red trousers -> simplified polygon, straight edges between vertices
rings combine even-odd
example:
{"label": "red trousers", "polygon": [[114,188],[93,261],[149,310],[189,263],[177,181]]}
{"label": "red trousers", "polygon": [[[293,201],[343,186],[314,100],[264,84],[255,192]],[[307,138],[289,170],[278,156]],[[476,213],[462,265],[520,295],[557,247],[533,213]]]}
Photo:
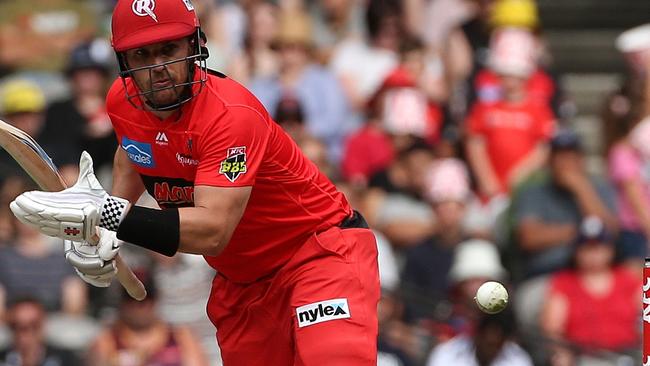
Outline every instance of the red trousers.
{"label": "red trousers", "polygon": [[271,277],[249,284],[236,284],[219,275],[215,277],[207,310],[210,318],[217,328],[217,335],[224,366],[376,366],[377,318],[377,305],[380,294],[375,237],[370,230],[357,228],[345,229],[335,227],[311,237],[284,266]]}

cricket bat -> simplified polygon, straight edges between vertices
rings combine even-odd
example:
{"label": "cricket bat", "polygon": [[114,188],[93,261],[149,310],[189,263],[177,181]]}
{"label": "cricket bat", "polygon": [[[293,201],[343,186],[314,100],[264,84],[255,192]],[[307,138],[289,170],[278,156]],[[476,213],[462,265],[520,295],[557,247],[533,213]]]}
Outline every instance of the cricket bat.
{"label": "cricket bat", "polygon": [[[53,192],[60,191],[67,188],[67,184],[62,177],[51,159],[38,143],[30,136],[23,131],[1,120],[0,121],[0,146],[6,150],[23,169],[37,184],[42,190]],[[133,299],[142,300],[146,297],[146,291],[143,285],[119,255],[115,257],[117,269],[117,277],[119,281]]]}

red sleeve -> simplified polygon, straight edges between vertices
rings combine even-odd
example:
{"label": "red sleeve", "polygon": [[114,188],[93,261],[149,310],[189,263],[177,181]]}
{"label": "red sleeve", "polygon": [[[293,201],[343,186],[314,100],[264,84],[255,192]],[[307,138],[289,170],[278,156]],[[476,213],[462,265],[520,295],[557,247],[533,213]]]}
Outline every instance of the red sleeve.
{"label": "red sleeve", "polygon": [[545,106],[540,106],[537,110],[537,125],[536,134],[539,139],[543,141],[547,141],[551,139],[555,130],[555,117],[551,109],[544,105]]}
{"label": "red sleeve", "polygon": [[195,185],[205,185],[223,187],[241,187],[254,185],[257,174],[264,158],[271,131],[268,120],[253,108],[242,106],[228,106],[228,111],[219,117],[202,135],[199,139],[198,148],[199,164],[196,172]]}
{"label": "red sleeve", "polygon": [[472,107],[468,116],[465,122],[468,134],[473,135],[481,135],[485,134],[486,130],[485,125],[485,110],[484,106],[480,103],[475,103]]}

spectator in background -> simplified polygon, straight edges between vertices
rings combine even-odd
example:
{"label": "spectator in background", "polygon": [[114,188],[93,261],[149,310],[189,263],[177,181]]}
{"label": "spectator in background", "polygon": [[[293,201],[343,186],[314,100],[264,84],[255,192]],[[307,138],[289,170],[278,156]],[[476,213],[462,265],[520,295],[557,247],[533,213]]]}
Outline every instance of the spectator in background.
{"label": "spectator in background", "polygon": [[[15,218],[13,224],[15,235],[6,245],[0,248],[0,301],[0,320],[7,303],[11,303],[22,296],[30,296],[38,299],[46,310],[52,312],[61,312],[75,316],[82,315],[86,309],[87,301],[87,287],[76,275],[72,269],[66,262],[62,254],[63,242],[59,239],[51,238],[42,234],[37,230],[19,223]],[[23,178],[13,178],[22,179],[21,190],[8,181],[4,183],[16,190],[16,194],[35,188]]]}
{"label": "spectator in background", "polygon": [[531,31],[537,31],[539,26],[537,7],[534,0],[471,0],[474,10],[474,15],[467,20],[449,35],[444,52],[445,60],[445,67],[451,87],[455,89],[460,83],[464,83],[478,67],[486,65],[488,61],[489,49],[491,45],[491,34],[494,29],[504,27],[515,27]]}
{"label": "spectator in background", "polygon": [[641,312],[639,297],[639,290],[642,286],[641,279],[637,273],[616,265],[614,261],[615,251],[614,239],[601,220],[593,215],[582,220],[575,244],[573,257],[574,267],[552,275],[548,292],[540,319],[541,326],[546,336],[559,343],[552,345],[551,365],[570,365],[574,356],[569,349],[560,345],[567,343],[578,347],[580,351],[593,354],[600,351],[633,352],[640,347],[639,319]]}
{"label": "spectator in background", "polygon": [[422,191],[424,193],[426,170],[434,159],[431,146],[422,140],[414,138],[403,149],[392,164],[384,170],[377,173],[370,179],[369,186],[364,199],[364,205],[370,226],[382,232],[392,244],[398,247],[407,247],[417,244],[432,234],[435,227],[435,219],[431,207],[423,201]]}
{"label": "spectator in background", "polygon": [[152,269],[153,280],[157,292],[156,307],[154,311],[158,313],[161,319],[174,327],[188,327],[198,339],[210,360],[210,365],[214,365],[219,358],[219,348],[215,346],[214,334],[215,330],[205,311],[214,275],[214,269],[208,266],[200,256],[179,253],[173,257],[167,257],[153,253],[155,264]]}
{"label": "spectator in background", "polygon": [[583,158],[579,137],[572,131],[562,130],[552,139],[548,175],[522,188],[513,201],[513,219],[517,244],[523,255],[521,259],[524,263],[524,275],[528,277],[551,272],[567,267],[572,251],[572,243],[583,217],[596,216],[603,220],[610,231],[616,232],[617,228],[616,209],[614,192],[606,182],[587,173]]}
{"label": "spectator in background", "polygon": [[[227,19],[228,22],[241,18],[240,12],[244,12],[246,18],[241,21],[245,25],[242,49],[232,57],[227,68],[229,76],[243,84],[249,85],[251,80],[268,78],[276,75],[279,69],[279,59],[276,51],[272,49],[272,43],[277,38],[279,10],[273,2],[267,1],[239,1],[240,4],[230,3],[221,6],[222,19]],[[227,28],[227,31],[236,33],[237,25]],[[238,20],[234,23],[240,24]]]}
{"label": "spectator in background", "polygon": [[367,5],[365,16],[365,24],[367,31],[368,40],[367,44],[359,40],[351,40],[341,43],[335,51],[329,66],[342,82],[345,94],[355,110],[364,111],[368,102],[378,89],[387,76],[400,63],[398,54],[401,40],[404,35],[401,0],[370,0]]}
{"label": "spectator in background", "polygon": [[280,100],[276,108],[274,119],[291,137],[295,141],[307,158],[317,165],[320,170],[327,176],[332,179],[337,177],[336,171],[333,165],[329,162],[327,148],[324,143],[311,135],[307,130],[305,124],[304,112],[299,100],[289,93],[286,93]]}
{"label": "spectator in background", "polygon": [[309,8],[309,13],[314,23],[314,41],[318,54],[317,58],[322,64],[328,64],[333,52],[340,43],[349,39],[362,39],[365,34],[363,20],[364,2],[359,0],[318,0],[312,2]]}
{"label": "spectator in background", "polygon": [[514,341],[515,332],[515,324],[514,317],[509,309],[494,315],[482,314],[475,331],[474,335],[459,335],[437,346],[432,352],[425,366],[446,366],[450,365],[459,366],[533,366],[530,356]]}
{"label": "spectator in background", "polygon": [[616,188],[618,209],[621,227],[619,239],[620,251],[623,255],[634,268],[641,268],[649,248],[650,228],[650,178],[646,170],[650,160],[650,117],[646,117],[633,128],[612,147],[609,154],[609,175]]}
{"label": "spectator in background", "polygon": [[616,47],[622,54],[626,60],[627,68],[621,87],[609,96],[606,101],[603,109],[604,131],[603,136],[605,140],[606,149],[608,153],[614,145],[620,142],[639,121],[650,115],[650,93],[647,88],[648,76],[650,69],[650,23],[624,31],[617,37]]}
{"label": "spectator in background", "polygon": [[76,180],[76,166],[82,151],[85,150],[92,154],[96,170],[112,166],[113,155],[116,148],[115,138],[110,121],[105,109],[105,96],[107,91],[114,55],[107,41],[102,39],[96,39],[91,41],[78,44],[70,53],[65,73],[69,81],[71,92],[70,98],[50,105],[47,111],[43,135],[43,147],[50,153],[57,164],[62,165],[70,165],[75,168],[71,173],[71,183]]}
{"label": "spectator in background", "polygon": [[548,106],[538,103],[532,99],[525,87],[526,82],[535,68],[534,55],[534,41],[530,32],[514,29],[505,29],[493,34],[489,65],[498,74],[503,87],[503,98],[489,103],[479,102],[473,106],[466,123],[468,137],[466,144],[467,158],[477,181],[478,189],[482,199],[488,201],[507,194],[531,174],[543,166],[548,155],[547,143],[552,135],[555,123],[553,115]]}
{"label": "spectator in background", "polygon": [[22,297],[14,300],[8,309],[7,322],[12,333],[13,340],[10,347],[0,351],[0,365],[7,366],[80,366],[82,362],[71,352],[48,345],[45,339],[45,323],[47,319],[46,309],[40,301],[34,298]]}
{"label": "spectator in background", "polygon": [[11,71],[25,70],[36,71],[34,70],[57,72],[64,67],[67,53],[80,41],[96,33],[97,17],[90,3],[71,0],[26,0],[22,1],[0,1],[0,45],[0,64]]}
{"label": "spectator in background", "polygon": [[[531,101],[541,104],[547,105],[553,111],[555,116],[560,116],[560,110],[562,99],[562,95],[557,81],[541,64],[541,47],[539,38],[528,30],[521,28],[514,28],[521,32],[530,34],[532,48],[531,53],[533,70],[527,78],[525,82],[526,93]],[[485,103],[495,102],[503,98],[503,88],[502,81],[498,73],[498,61],[493,56],[500,57],[492,54],[496,52],[504,52],[498,48],[499,44],[493,44],[489,52],[488,60],[496,61],[497,65],[489,62],[484,65],[480,65],[471,76],[469,80],[468,97],[468,105],[472,105],[478,101]],[[492,32],[501,32],[509,28],[499,28]]]}
{"label": "spectator in background", "polygon": [[[44,95],[39,86],[25,79],[14,79],[5,83],[2,87],[0,95],[0,102],[2,117],[4,121],[24,131],[31,136],[37,141],[41,141],[44,118],[44,111],[46,107],[46,100]],[[23,170],[8,153],[3,150],[0,153],[0,184],[7,178],[15,175],[26,176]]]}
{"label": "spectator in background", "polygon": [[402,65],[393,70],[386,78],[376,93],[368,103],[368,119],[362,128],[350,134],[345,143],[341,168],[342,176],[349,181],[362,186],[366,186],[374,175],[384,170],[393,162],[396,153],[400,153],[417,139],[424,139],[430,144],[438,140],[442,118],[439,108],[431,102],[424,92],[418,88],[418,81],[413,73],[406,66]]}
{"label": "spectator in background", "polygon": [[181,326],[172,326],[161,319],[155,310],[156,306],[157,294],[155,286],[148,274],[141,274],[140,277],[147,289],[147,298],[141,301],[134,300],[123,289],[119,306],[118,317],[114,324],[102,332],[95,340],[88,353],[88,364],[101,366],[108,365],[168,365],[191,366],[208,366],[204,352],[196,338],[188,328]]}
{"label": "spectator in background", "polygon": [[452,307],[451,313],[445,321],[448,326],[447,333],[439,333],[439,338],[443,340],[447,337],[470,333],[474,330],[481,313],[476,304],[474,298],[479,287],[486,281],[500,281],[507,287],[508,273],[502,265],[497,247],[494,243],[481,239],[468,239],[457,245],[454,253],[452,265],[449,271],[448,278],[449,299]]}
{"label": "spectator in background", "polygon": [[306,130],[313,136],[324,142],[328,149],[329,160],[334,163],[339,162],[342,152],[342,142],[345,136],[356,126],[351,117],[351,111],[340,84],[333,74],[315,63],[313,57],[313,43],[311,27],[311,21],[306,13],[300,12],[282,14],[275,44],[278,50],[280,59],[280,69],[278,74],[265,78],[257,78],[252,81],[250,86],[251,90],[260,100],[272,115],[276,114],[276,108],[281,97],[289,93],[294,95],[299,100],[304,112]]}
{"label": "spectator in background", "polygon": [[468,238],[468,234],[465,230],[463,223],[466,211],[466,204],[470,197],[469,180],[465,165],[459,160],[450,158],[434,162],[427,173],[425,195],[431,203],[435,215],[436,227],[436,232],[422,242],[406,250],[404,268],[402,276],[402,285],[407,301],[408,316],[415,320],[425,318],[432,319],[435,308],[431,305],[445,300],[448,293],[449,272],[452,266],[454,255],[457,245]]}

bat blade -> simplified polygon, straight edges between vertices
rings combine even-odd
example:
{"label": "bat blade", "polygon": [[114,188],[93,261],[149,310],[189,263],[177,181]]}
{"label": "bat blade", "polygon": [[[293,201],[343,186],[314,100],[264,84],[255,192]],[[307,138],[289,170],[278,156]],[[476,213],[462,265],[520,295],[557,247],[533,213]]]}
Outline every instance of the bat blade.
{"label": "bat blade", "polygon": [[[0,146],[11,155],[14,159],[42,190],[52,192],[61,191],[68,186],[50,157],[40,145],[28,134],[12,125],[0,120]],[[117,276],[119,281],[127,291],[134,299],[141,300],[146,297],[146,291],[143,285],[123,261],[119,256],[116,256],[116,263],[118,271]]]}

